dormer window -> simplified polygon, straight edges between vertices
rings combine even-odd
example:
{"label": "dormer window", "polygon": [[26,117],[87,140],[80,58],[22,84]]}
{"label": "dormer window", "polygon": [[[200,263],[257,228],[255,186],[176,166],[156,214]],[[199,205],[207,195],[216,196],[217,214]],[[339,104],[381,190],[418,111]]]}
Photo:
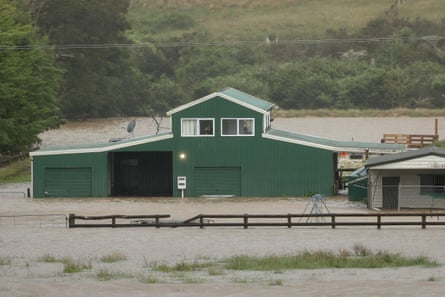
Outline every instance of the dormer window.
{"label": "dormer window", "polygon": [[253,136],[254,134],[254,119],[250,118],[224,118],[220,121],[222,122],[221,127],[221,135],[224,136]]}
{"label": "dormer window", "polygon": [[195,118],[191,119],[181,119],[181,136],[189,137],[192,136],[214,136],[214,119],[212,118]]}

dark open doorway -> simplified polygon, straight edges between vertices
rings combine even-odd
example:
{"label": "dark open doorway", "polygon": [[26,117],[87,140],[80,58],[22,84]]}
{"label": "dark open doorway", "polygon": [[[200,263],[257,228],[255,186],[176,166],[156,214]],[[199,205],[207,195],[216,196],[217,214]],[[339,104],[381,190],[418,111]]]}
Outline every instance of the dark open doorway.
{"label": "dark open doorway", "polygon": [[383,209],[398,209],[399,205],[399,189],[400,177],[382,177],[382,187],[383,205]]}
{"label": "dark open doorway", "polygon": [[110,154],[110,160],[111,196],[173,196],[172,159],[172,152],[119,152]]}

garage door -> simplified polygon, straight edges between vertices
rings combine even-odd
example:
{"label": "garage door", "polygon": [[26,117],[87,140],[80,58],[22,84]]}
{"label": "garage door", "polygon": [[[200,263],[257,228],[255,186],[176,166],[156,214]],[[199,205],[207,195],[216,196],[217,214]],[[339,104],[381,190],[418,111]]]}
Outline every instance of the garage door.
{"label": "garage door", "polygon": [[45,197],[92,197],[92,179],[91,168],[45,168]]}
{"label": "garage door", "polygon": [[241,167],[195,167],[194,172],[194,177],[196,196],[241,196]]}

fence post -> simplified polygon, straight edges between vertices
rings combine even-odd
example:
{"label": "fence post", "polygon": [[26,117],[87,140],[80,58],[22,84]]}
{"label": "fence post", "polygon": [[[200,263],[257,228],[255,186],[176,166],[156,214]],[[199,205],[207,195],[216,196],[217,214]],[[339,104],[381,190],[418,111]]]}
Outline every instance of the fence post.
{"label": "fence post", "polygon": [[160,221],[160,219],[158,216],[155,218],[155,222],[156,228],[160,228],[160,223],[159,225]]}
{"label": "fence post", "polygon": [[421,216],[422,220],[422,229],[426,229],[426,215],[424,214]]}
{"label": "fence post", "polygon": [[247,229],[248,227],[248,214],[244,214],[244,220],[243,218],[244,224],[244,229]]}
{"label": "fence post", "polygon": [[381,229],[381,216],[379,215],[377,215],[377,228],[380,229]]}
{"label": "fence post", "polygon": [[200,229],[203,229],[204,227],[204,219],[202,215],[200,215],[199,219],[200,225]]}
{"label": "fence post", "polygon": [[336,228],[336,224],[335,215],[331,215],[331,223],[332,229],[335,229]]}
{"label": "fence post", "polygon": [[75,224],[75,214],[69,214],[68,223],[68,228],[70,228],[74,226]]}
{"label": "fence post", "polygon": [[291,214],[288,214],[288,219],[287,217],[288,221],[288,228],[291,228],[292,220]]}

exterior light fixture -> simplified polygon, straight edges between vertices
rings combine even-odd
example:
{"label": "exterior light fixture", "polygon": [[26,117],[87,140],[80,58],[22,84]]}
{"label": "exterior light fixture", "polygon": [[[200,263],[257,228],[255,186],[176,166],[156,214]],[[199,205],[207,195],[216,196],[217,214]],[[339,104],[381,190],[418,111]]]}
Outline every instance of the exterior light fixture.
{"label": "exterior light fixture", "polygon": [[183,160],[186,158],[186,154],[184,153],[180,153],[179,156],[180,159]]}

